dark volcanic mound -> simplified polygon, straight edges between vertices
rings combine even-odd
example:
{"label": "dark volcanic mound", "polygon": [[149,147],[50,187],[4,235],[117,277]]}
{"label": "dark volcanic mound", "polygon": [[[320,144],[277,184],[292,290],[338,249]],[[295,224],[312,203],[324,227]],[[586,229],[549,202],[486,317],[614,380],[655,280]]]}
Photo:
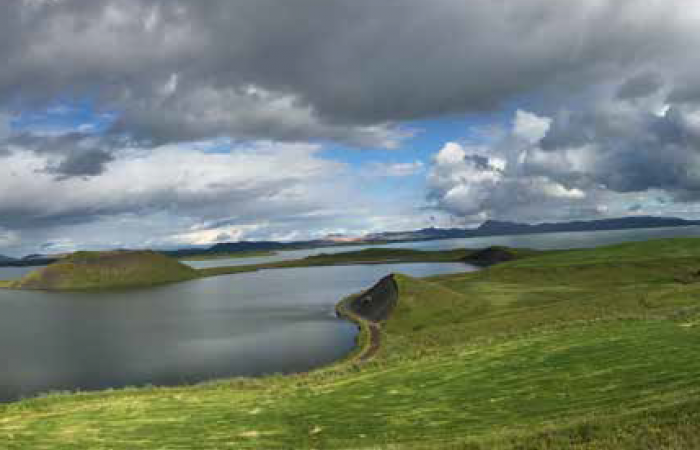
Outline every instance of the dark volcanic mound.
{"label": "dark volcanic mound", "polygon": [[386,321],[395,307],[398,301],[398,287],[393,275],[388,275],[383,278],[372,287],[358,296],[352,299],[349,304],[349,309],[353,312],[366,320],[374,322]]}
{"label": "dark volcanic mound", "polygon": [[11,285],[11,287],[21,289],[73,290],[142,286],[188,280],[198,277],[198,271],[173,259],[152,251],[111,251],[109,252],[77,252],[50,265],[29,274]]}
{"label": "dark volcanic mound", "polygon": [[494,246],[476,251],[462,260],[465,262],[482,266],[488,266],[504,262],[515,260],[518,256],[511,250],[506,247]]}

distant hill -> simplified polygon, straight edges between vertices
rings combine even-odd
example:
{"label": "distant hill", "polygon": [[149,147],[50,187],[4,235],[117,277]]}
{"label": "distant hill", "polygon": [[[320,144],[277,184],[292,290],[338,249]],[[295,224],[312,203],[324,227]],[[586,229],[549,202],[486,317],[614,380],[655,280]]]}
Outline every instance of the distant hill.
{"label": "distant hill", "polygon": [[681,226],[700,225],[700,221],[688,220],[677,218],[642,216],[584,221],[577,221],[558,223],[527,224],[503,221],[488,220],[475,230],[479,235],[499,235],[530,234],[556,232],[571,232],[612,230],[642,228],[676,227]]}
{"label": "distant hill", "polygon": [[267,251],[290,250],[317,247],[341,245],[348,245],[345,243],[339,243],[323,240],[311,240],[307,241],[282,242],[276,241],[245,241],[216,244],[208,248],[195,248],[163,251],[159,252],[165,255],[176,258],[181,258],[194,255],[223,254],[240,252],[263,251]]}
{"label": "distant hill", "polygon": [[367,236],[373,240],[421,240],[478,237],[504,235],[533,234],[559,232],[575,232],[613,230],[644,228],[676,227],[700,225],[700,221],[665,217],[636,216],[632,217],[553,223],[529,224],[505,221],[487,220],[476,229],[452,228],[447,229],[435,228],[428,228],[411,231],[377,233]]}
{"label": "distant hill", "polygon": [[109,252],[78,252],[31,273],[12,284],[11,288],[24,289],[61,290],[75,290],[142,286],[193,279],[198,277],[197,271],[175,260],[153,251],[113,251]]}
{"label": "distant hill", "polygon": [[2,255],[0,255],[0,263],[2,263],[16,261],[14,258],[9,257]]}
{"label": "distant hill", "polygon": [[57,258],[36,258],[26,259],[22,259],[0,260],[0,266],[11,267],[19,267],[38,266],[42,266],[50,264],[57,261]]}
{"label": "distant hill", "polygon": [[485,249],[478,250],[464,258],[463,261],[466,262],[481,266],[491,266],[502,262],[506,262],[518,259],[518,255],[517,250],[510,249],[502,246],[492,246]]}

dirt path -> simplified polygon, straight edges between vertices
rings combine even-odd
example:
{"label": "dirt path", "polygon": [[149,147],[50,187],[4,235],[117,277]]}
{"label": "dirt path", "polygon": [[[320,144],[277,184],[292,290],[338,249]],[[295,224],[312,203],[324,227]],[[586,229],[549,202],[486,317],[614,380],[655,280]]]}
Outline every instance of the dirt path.
{"label": "dirt path", "polygon": [[398,287],[392,273],[384,277],[369,289],[358,295],[346,298],[340,302],[336,308],[337,314],[357,324],[362,330],[366,329],[368,342],[364,342],[361,351],[354,357],[354,361],[364,362],[372,358],[378,353],[381,343],[381,324],[389,318],[398,300]]}
{"label": "dirt path", "polygon": [[381,340],[380,338],[381,334],[379,325],[375,323],[370,322],[366,322],[369,332],[369,336],[370,342],[364,353],[360,355],[358,359],[363,362],[370,359],[379,351],[380,347]]}

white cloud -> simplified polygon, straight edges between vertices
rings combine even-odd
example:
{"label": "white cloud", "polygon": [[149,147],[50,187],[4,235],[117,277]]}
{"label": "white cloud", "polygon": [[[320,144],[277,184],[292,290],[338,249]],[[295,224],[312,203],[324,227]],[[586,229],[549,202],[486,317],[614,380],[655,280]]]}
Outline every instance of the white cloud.
{"label": "white cloud", "polygon": [[131,212],[152,213],[162,210],[193,217],[260,217],[309,211],[323,206],[324,198],[315,191],[317,187],[345,169],[341,164],[316,157],[319,146],[304,144],[280,144],[261,142],[246,146],[234,147],[230,153],[214,153],[186,146],[167,146],[148,151],[135,148],[121,150],[101,175],[88,178],[57,179],[44,170],[49,160],[47,156],[15,147],[0,166],[0,222],[18,221],[14,226],[31,227],[53,218],[57,220],[88,221],[97,216]]}
{"label": "white cloud", "polygon": [[254,230],[261,227],[260,226],[228,226],[211,229],[199,230],[177,234],[172,237],[172,241],[181,243],[183,245],[211,245],[222,242],[235,242],[240,240],[245,236],[245,232]]}
{"label": "white cloud", "polygon": [[436,156],[436,162],[442,165],[457,164],[463,161],[466,155],[465,151],[460,144],[452,142],[447,142],[443,147]]}
{"label": "white cloud", "polygon": [[7,247],[15,244],[19,242],[20,237],[19,233],[1,228],[0,229],[0,247]]}
{"label": "white cloud", "polygon": [[492,139],[480,145],[463,144],[448,142],[437,152],[427,178],[429,197],[436,207],[468,222],[478,222],[488,218],[509,219],[536,221],[547,217],[564,218],[576,214],[575,209],[590,211],[595,208],[595,196],[589,199],[589,194],[581,188],[567,186],[543,173],[528,170],[534,161],[532,154],[548,161],[535,144],[545,136],[550,125],[551,119],[523,111],[517,111],[512,129],[499,133],[492,133]]}
{"label": "white cloud", "polygon": [[418,160],[412,162],[392,163],[384,163],[376,162],[369,164],[368,174],[373,176],[394,177],[404,177],[418,174],[424,170],[424,163]]}
{"label": "white cloud", "polygon": [[[207,245],[224,241],[291,238],[310,239],[321,237],[320,230],[345,229],[349,232],[379,231],[376,226],[398,227],[404,224],[425,225],[426,216],[417,211],[414,199],[379,198],[357,183],[362,171],[353,174],[349,166],[322,157],[320,145],[279,143],[262,141],[231,146],[230,151],[224,151],[226,141],[216,141],[164,146],[153,149],[125,148],[115,150],[114,157],[99,174],[89,177],[57,178],[45,170],[52,157],[14,144],[0,166],[0,225],[14,233],[21,229],[22,239],[0,240],[0,247],[19,253],[38,252],[38,246],[48,242],[58,249],[58,243],[73,243],[83,249]],[[374,222],[380,211],[382,220]]]}
{"label": "white cloud", "polygon": [[541,117],[529,112],[517,109],[514,123],[513,134],[517,137],[521,138],[532,144],[536,143],[544,137],[549,129],[551,123],[551,119],[545,117]]}

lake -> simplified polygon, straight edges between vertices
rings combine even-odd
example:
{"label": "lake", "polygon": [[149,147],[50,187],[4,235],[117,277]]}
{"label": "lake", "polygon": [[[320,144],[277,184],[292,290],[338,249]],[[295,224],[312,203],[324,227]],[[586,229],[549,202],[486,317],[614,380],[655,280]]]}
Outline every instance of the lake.
{"label": "lake", "polygon": [[[406,264],[359,265],[268,270],[203,279],[150,288],[96,293],[58,293],[0,290],[0,401],[9,401],[53,390],[89,390],[147,384],[164,385],[191,383],[219,378],[305,371],[340,359],[353,348],[357,330],[355,326],[334,316],[334,306],[343,297],[369,287],[390,271],[419,276],[477,270],[472,266],[456,263],[416,263]],[[590,247],[621,242],[665,237],[700,236],[700,227],[685,227],[574,233],[559,233],[430,241],[391,244],[383,247],[426,249],[473,248],[497,245],[542,249]],[[314,254],[358,250],[369,246],[353,246],[280,252],[273,256],[188,262],[196,267],[248,264],[298,258]],[[0,268],[0,279],[14,278],[36,268]]]}
{"label": "lake", "polygon": [[387,273],[398,272],[419,276],[476,270],[472,266],[458,263],[422,264],[401,264],[340,266],[272,270],[208,278],[150,288],[94,293],[59,293],[0,290],[0,401],[9,401],[53,390],[90,390],[148,384],[167,385],[190,383],[219,378],[305,371],[338,360],[352,350],[357,330],[355,325],[335,317],[334,306],[343,297],[369,287]]}

